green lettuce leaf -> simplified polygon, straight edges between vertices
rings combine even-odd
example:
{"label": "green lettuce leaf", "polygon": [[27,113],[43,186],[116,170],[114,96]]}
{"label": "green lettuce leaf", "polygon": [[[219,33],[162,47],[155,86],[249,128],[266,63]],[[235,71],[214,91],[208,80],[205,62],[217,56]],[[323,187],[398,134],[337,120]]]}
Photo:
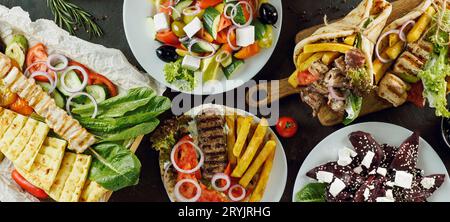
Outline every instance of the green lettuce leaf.
{"label": "green lettuce leaf", "polygon": [[297,202],[325,202],[327,184],[323,183],[311,183],[309,184],[308,184],[298,192],[296,193],[295,200]]}
{"label": "green lettuce leaf", "polygon": [[345,120],[343,122],[344,125],[347,125],[353,122],[359,115],[361,110],[362,104],[362,97],[359,97],[352,94],[350,94],[347,99],[346,107],[346,111],[347,115]]}

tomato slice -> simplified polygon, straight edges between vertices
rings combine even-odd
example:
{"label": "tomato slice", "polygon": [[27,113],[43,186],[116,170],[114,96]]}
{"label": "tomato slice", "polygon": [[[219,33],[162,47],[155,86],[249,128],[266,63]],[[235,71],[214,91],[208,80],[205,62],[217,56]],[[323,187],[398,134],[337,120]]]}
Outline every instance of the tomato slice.
{"label": "tomato slice", "polygon": [[242,60],[247,59],[256,55],[260,52],[260,49],[257,43],[255,41],[255,43],[243,48],[234,55],[236,57],[234,58],[240,59]]}
{"label": "tomato slice", "polygon": [[11,174],[11,176],[18,185],[32,195],[39,199],[47,199],[48,197],[48,196],[45,192],[45,191],[35,186],[30,183],[24,178],[15,170],[13,170]]}
{"label": "tomato slice", "polygon": [[161,3],[161,7],[159,7],[159,12],[160,12],[164,13],[168,15],[172,15],[172,8],[168,6],[173,6],[170,3],[172,2],[169,0],[167,0],[163,3]]}
{"label": "tomato slice", "polygon": [[423,108],[425,105],[425,100],[423,96],[424,87],[421,81],[419,81],[419,82],[411,84],[411,89],[409,90],[407,100],[415,105],[420,108]]}
{"label": "tomato slice", "polygon": [[[26,63],[26,67],[30,67],[33,63],[41,61],[47,61],[48,57],[47,50],[43,43],[39,43],[29,49],[27,54]],[[48,67],[44,64],[38,64],[36,65],[35,65],[29,69],[29,73],[31,74],[37,71],[42,71],[46,72],[48,71]],[[41,76],[38,76],[34,77],[37,81],[44,82],[49,82],[49,80],[45,77]],[[52,73],[55,78],[55,74],[53,71]]]}
{"label": "tomato slice", "polygon": [[307,70],[303,71],[299,71],[297,74],[297,77],[299,85],[301,86],[305,86],[309,85],[314,82],[318,80],[319,78],[319,77],[312,74],[308,71]]}
{"label": "tomato slice", "polygon": [[223,2],[223,0],[198,0],[197,3],[200,8],[205,9],[209,7],[213,7]]}
{"label": "tomato slice", "polygon": [[168,45],[176,47],[180,44],[179,38],[172,32],[174,31],[167,30],[169,31],[158,32],[156,35],[156,39],[161,42]]}

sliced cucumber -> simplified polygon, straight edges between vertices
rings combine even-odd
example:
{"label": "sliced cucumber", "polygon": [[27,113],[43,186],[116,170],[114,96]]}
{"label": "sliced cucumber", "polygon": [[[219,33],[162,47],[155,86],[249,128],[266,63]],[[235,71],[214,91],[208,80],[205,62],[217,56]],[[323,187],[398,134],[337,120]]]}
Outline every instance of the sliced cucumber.
{"label": "sliced cucumber", "polygon": [[219,11],[212,7],[210,7],[206,9],[204,14],[203,16],[204,22],[204,26],[208,33],[215,39],[217,39],[217,37],[221,15]]}
{"label": "sliced cucumber", "polygon": [[192,46],[191,48],[192,52],[196,53],[200,53],[213,52],[212,47],[216,50],[217,50],[221,47],[220,46],[216,44],[210,43],[203,41],[199,41],[193,45]]}
{"label": "sliced cucumber", "polygon": [[175,21],[176,20],[180,18],[181,18],[183,10],[188,7],[192,4],[193,0],[182,0],[176,4],[175,9],[174,11],[173,9],[172,17]]}
{"label": "sliced cucumber", "polygon": [[85,89],[87,93],[93,96],[97,103],[103,102],[107,97],[107,92],[105,88],[101,86],[97,85],[91,85],[87,86],[86,89]]}
{"label": "sliced cucumber", "polygon": [[222,67],[226,67],[232,64],[233,60],[232,56],[230,54],[228,57],[221,62]]}
{"label": "sliced cucumber", "polygon": [[244,62],[243,60],[235,59],[233,56],[232,62],[229,66],[222,68],[223,72],[227,79],[230,79],[233,74],[244,64]]}
{"label": "sliced cucumber", "polygon": [[[61,108],[65,109],[65,99],[57,89],[55,89],[50,95],[55,101],[56,105]],[[42,87],[45,92],[47,92],[51,89],[51,85],[49,83],[45,82],[37,82],[37,84],[38,84]]]}
{"label": "sliced cucumber", "polygon": [[[60,81],[58,81],[57,87],[60,92],[66,96],[70,96],[72,94],[68,92],[62,87],[61,81],[65,81],[66,86],[70,88],[79,88],[82,86],[82,82],[79,78],[77,74],[73,69],[66,74],[65,79],[61,79],[60,77]],[[59,77],[61,76],[60,73],[58,73]]]}

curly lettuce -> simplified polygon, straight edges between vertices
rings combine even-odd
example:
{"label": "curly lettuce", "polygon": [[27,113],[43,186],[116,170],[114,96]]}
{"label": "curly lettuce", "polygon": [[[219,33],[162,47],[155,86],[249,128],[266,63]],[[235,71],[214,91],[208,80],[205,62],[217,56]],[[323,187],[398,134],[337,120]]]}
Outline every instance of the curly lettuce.
{"label": "curly lettuce", "polygon": [[196,84],[195,76],[194,72],[189,70],[182,67],[182,60],[180,59],[175,62],[167,63],[164,68],[165,78],[167,82],[174,85],[180,89],[186,91],[191,91],[195,88]]}

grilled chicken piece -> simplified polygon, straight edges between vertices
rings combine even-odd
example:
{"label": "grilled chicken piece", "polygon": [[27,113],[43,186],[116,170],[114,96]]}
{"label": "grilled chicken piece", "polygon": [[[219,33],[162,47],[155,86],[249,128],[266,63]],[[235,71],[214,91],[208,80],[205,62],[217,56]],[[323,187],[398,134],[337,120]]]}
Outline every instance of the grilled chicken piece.
{"label": "grilled chicken piece", "polygon": [[350,84],[347,78],[342,74],[343,72],[338,68],[334,68],[332,69],[326,73],[324,80],[325,85],[329,86],[327,87],[344,88],[350,88]]}
{"label": "grilled chicken piece", "polygon": [[345,54],[345,61],[346,67],[350,69],[354,69],[363,68],[366,62],[366,58],[364,54],[361,50],[357,49],[352,49]]}
{"label": "grilled chicken piece", "polygon": [[213,112],[206,112],[196,117],[196,120],[198,132],[198,141],[200,149],[203,151],[205,159],[202,172],[204,178],[210,180],[217,173],[224,173],[227,163],[227,154],[226,135],[224,131],[225,121],[224,117]]}
{"label": "grilled chicken piece", "polygon": [[391,168],[398,171],[405,171],[412,172],[416,167],[417,162],[418,158],[419,138],[419,134],[418,133],[414,133],[401,144],[391,164]]}
{"label": "grilled chicken piece", "polygon": [[312,92],[306,89],[303,89],[301,92],[301,97],[302,101],[310,106],[313,110],[313,116],[316,116],[320,109],[322,105],[326,103],[326,100],[324,96],[316,92]]}
{"label": "grilled chicken piece", "polygon": [[345,100],[338,100],[331,98],[329,98],[328,103],[327,103],[332,110],[336,112],[341,112],[345,111],[346,106],[345,104]]}
{"label": "grilled chicken piece", "polygon": [[405,73],[410,75],[417,76],[417,75],[422,69],[424,65],[424,64],[420,59],[410,52],[409,51],[405,51],[399,58],[394,66],[393,71],[396,74],[400,76]]}
{"label": "grilled chicken piece", "polygon": [[37,114],[45,118],[48,125],[59,135],[64,139],[68,141],[68,149],[81,153],[96,142],[95,137],[80,125],[80,123],[71,117],[62,109],[56,106],[55,102],[41,87],[36,84],[35,80],[26,78],[15,66],[3,79],[5,84],[13,93],[17,93],[19,97],[27,101]]}
{"label": "grilled chicken piece", "polygon": [[346,65],[345,61],[344,56],[342,56],[340,57],[334,61],[334,66],[339,69],[342,73],[345,73],[346,71]]}
{"label": "grilled chicken piece", "polygon": [[378,96],[385,99],[391,103],[396,107],[397,107],[403,104],[407,101],[408,93],[407,88],[408,90],[408,85],[403,80],[396,76],[390,73],[387,73],[381,81],[379,85],[378,92]]}
{"label": "grilled chicken piece", "polygon": [[429,42],[425,41],[420,41],[417,43],[412,43],[408,44],[407,49],[407,51],[411,52],[413,54],[421,60],[421,62],[425,64],[428,60],[433,50],[433,44]]}
{"label": "grilled chicken piece", "polygon": [[317,81],[313,83],[308,87],[309,92],[310,91],[315,92],[321,94],[325,96],[329,94],[328,88],[325,85],[322,81],[318,82]]}
{"label": "grilled chicken piece", "polygon": [[328,66],[321,62],[321,61],[317,61],[313,63],[312,63],[308,70],[310,73],[316,76],[322,77],[329,70]]}
{"label": "grilled chicken piece", "polygon": [[5,55],[1,53],[0,54],[0,78],[3,78],[8,74],[12,67],[11,59]]}

